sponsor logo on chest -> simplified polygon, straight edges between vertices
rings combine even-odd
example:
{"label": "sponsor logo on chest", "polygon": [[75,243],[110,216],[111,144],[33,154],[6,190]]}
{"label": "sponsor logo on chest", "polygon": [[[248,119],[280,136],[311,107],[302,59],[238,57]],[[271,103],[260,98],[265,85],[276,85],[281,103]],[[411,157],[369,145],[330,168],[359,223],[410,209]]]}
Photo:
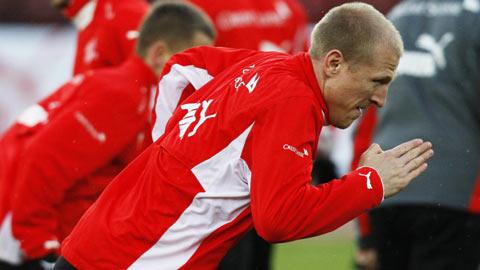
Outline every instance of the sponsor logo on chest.
{"label": "sponsor logo on chest", "polygon": [[298,156],[302,158],[310,156],[309,155],[308,150],[304,148],[303,147],[303,151],[298,150],[297,148],[288,144],[284,144],[283,147],[284,150],[292,151],[294,153]]}

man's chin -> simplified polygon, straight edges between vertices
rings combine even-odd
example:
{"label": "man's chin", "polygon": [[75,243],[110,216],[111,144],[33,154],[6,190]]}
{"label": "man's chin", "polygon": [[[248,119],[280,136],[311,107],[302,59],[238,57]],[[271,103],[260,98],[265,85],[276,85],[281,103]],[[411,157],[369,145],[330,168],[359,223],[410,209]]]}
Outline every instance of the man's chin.
{"label": "man's chin", "polygon": [[353,121],[354,120],[350,121],[346,120],[348,121],[343,121],[339,123],[332,123],[330,124],[337,128],[341,129],[345,129],[349,127],[353,122]]}

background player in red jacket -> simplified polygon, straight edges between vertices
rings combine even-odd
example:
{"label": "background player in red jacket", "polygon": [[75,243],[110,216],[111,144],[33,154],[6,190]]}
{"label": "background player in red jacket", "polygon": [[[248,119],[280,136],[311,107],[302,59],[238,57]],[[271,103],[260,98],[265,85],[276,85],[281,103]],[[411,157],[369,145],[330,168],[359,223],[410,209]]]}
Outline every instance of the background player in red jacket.
{"label": "background player in red jacket", "polygon": [[264,51],[278,51],[292,53],[307,50],[308,40],[308,28],[306,15],[302,5],[295,0],[253,0],[231,1],[201,0],[189,0],[203,9],[210,16],[217,30],[218,35],[214,45],[237,48],[243,48]]}
{"label": "background player in red jacket", "polygon": [[72,21],[78,30],[77,46],[73,74],[75,75],[95,68],[119,65],[133,53],[133,49],[138,35],[138,28],[144,15],[146,14],[149,8],[149,3],[145,0],[51,0],[51,3],[62,10],[65,16]]}
{"label": "background player in red jacket", "polygon": [[[345,129],[361,114],[361,110],[370,105],[383,106],[389,85],[394,76],[402,50],[401,38],[393,26],[377,11],[369,5],[355,3],[344,5],[332,10],[314,29],[310,52],[296,55],[200,47],[175,56],[181,58],[192,54],[195,62],[224,62],[227,57],[236,57],[237,63],[215,75],[195,64],[174,64],[162,76],[174,83],[160,86],[161,91],[167,89],[177,98],[189,84],[182,81],[179,73],[184,73],[193,87],[199,89],[183,101],[166,124],[165,132],[115,179],[82,218],[64,242],[57,269],[68,269],[69,263],[80,269],[213,269],[233,243],[253,225],[267,241],[280,242],[304,238],[331,231],[363,212],[381,203],[382,199],[395,194],[426,169],[426,160],[432,155],[431,144],[417,139],[385,151],[373,144],[365,153],[361,161],[363,167],[346,175],[341,179],[317,186],[310,185],[313,152],[323,125],[328,123]],[[343,40],[336,37],[339,32],[346,36]]]}
{"label": "background player in red jacket", "polygon": [[71,230],[79,218],[116,174],[151,142],[149,120],[151,96],[163,66],[172,54],[192,46],[213,43],[214,30],[207,17],[189,5],[169,3],[154,8],[143,24],[136,51],[125,63],[115,68],[101,69],[76,76],[70,81],[44,100],[27,110],[18,120],[0,139],[0,258],[7,263],[18,265],[24,260],[28,261],[23,267],[39,263],[38,259],[59,254],[59,243]]}

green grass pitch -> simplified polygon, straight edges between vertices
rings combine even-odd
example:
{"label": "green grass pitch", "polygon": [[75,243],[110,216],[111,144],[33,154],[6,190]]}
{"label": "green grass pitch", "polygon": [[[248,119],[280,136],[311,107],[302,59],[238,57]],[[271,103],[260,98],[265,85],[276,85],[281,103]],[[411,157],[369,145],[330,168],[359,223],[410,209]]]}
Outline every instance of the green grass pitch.
{"label": "green grass pitch", "polygon": [[352,270],[352,258],[354,250],[354,238],[350,233],[340,232],[335,232],[323,236],[282,244],[278,244],[274,245],[274,249],[272,257],[272,270],[294,270],[298,269],[307,270]]}

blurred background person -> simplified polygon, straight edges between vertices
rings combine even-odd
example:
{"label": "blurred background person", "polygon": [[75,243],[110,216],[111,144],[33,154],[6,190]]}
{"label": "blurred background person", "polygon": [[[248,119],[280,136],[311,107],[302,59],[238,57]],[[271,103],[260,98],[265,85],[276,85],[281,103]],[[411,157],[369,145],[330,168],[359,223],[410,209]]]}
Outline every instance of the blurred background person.
{"label": "blurred background person", "polygon": [[[50,89],[54,89],[71,77],[70,68],[74,56],[73,75],[94,68],[119,65],[133,52],[134,43],[138,35],[137,29],[143,16],[147,11],[150,4],[145,0],[50,0],[51,4],[61,10],[65,17],[71,21],[75,27],[78,34],[76,42],[74,37],[75,31],[66,25],[64,20],[58,12],[48,6],[48,0],[40,1],[32,0],[18,1],[0,0],[0,22],[9,24],[0,26],[0,36],[4,36],[8,42],[1,43],[0,64],[0,119],[0,132],[13,121],[14,116],[18,114],[31,103],[48,94]],[[48,62],[48,69],[43,67]]]}
{"label": "blurred background person", "polygon": [[362,235],[356,260],[361,269],[399,270],[418,269],[456,269],[469,270],[478,269],[480,262],[480,93],[480,32],[474,27],[480,20],[480,0],[448,0],[442,1],[408,0],[402,2],[392,10],[390,17],[402,35],[405,43],[405,51],[398,68],[398,76],[391,86],[391,98],[382,109],[368,111],[359,126],[358,150],[371,139],[383,147],[388,147],[400,141],[418,136],[431,141],[435,147],[436,155],[429,163],[429,170],[397,197],[385,200],[379,208],[372,211],[361,219],[360,228]]}
{"label": "blurred background person", "polygon": [[203,9],[210,16],[216,27],[218,34],[215,45],[224,47],[243,48],[264,51],[278,51],[292,53],[307,50],[309,33],[307,25],[307,19],[305,11],[302,5],[296,0],[253,0],[231,1],[203,0],[189,0]]}
{"label": "blurred background person", "polygon": [[123,62],[132,53],[138,34],[138,27],[143,17],[149,9],[149,3],[145,0],[50,0],[51,4],[62,11],[63,15],[72,22],[78,31],[77,46],[73,74],[82,73],[90,69],[108,66],[116,66]]}
{"label": "blurred background person", "polygon": [[0,269],[42,269],[42,265],[49,265],[59,253],[60,242],[66,237],[83,213],[95,200],[109,182],[132,160],[150,144],[150,98],[164,65],[171,55],[193,46],[212,44],[215,34],[214,29],[206,15],[187,3],[168,3],[155,6],[143,24],[135,55],[131,55],[120,67],[93,70],[78,75],[38,104],[31,107],[20,116],[17,121],[0,139]]}

